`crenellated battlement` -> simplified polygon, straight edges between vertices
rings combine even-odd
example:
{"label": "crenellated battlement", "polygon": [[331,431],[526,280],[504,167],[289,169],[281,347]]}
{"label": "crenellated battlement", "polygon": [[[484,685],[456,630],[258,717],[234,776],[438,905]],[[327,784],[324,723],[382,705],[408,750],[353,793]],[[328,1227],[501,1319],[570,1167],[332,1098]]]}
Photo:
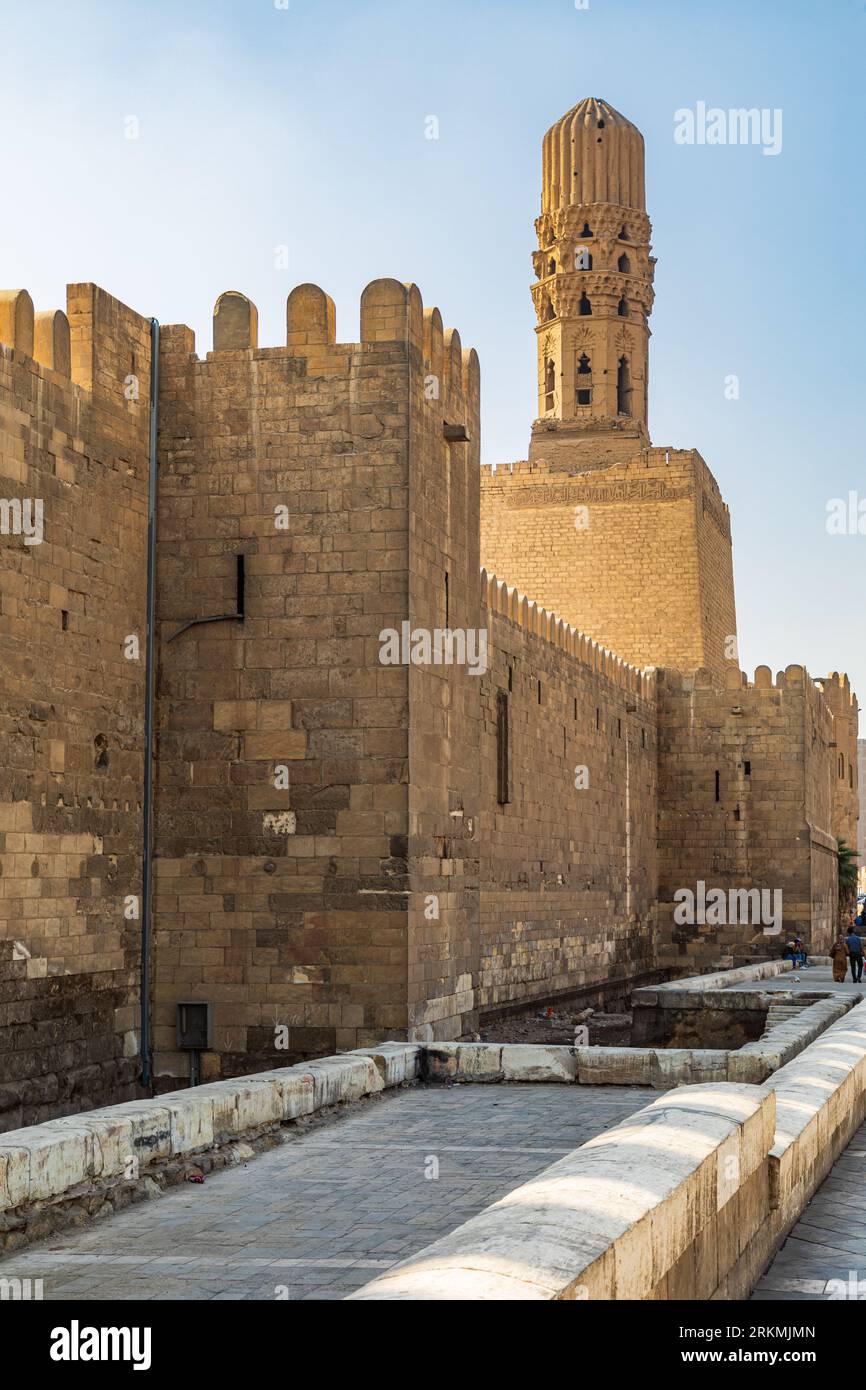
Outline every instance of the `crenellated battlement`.
{"label": "crenellated battlement", "polygon": [[856,694],[852,691],[848,674],[834,671],[826,677],[816,679],[824,693],[828,703],[836,714],[852,714],[858,710],[858,704]]}
{"label": "crenellated battlement", "polygon": [[[425,307],[417,285],[386,278],[373,281],[363,291],[360,302],[360,335],[358,344],[337,342],[335,301],[320,287],[309,282],[296,286],[286,298],[286,346],[260,347],[258,340],[258,307],[240,291],[228,290],[218,296],[213,310],[213,347],[206,360],[228,353],[249,352],[257,356],[319,356],[330,348],[341,354],[354,348],[398,342],[421,352],[426,373],[437,381],[446,393],[472,394],[480,389],[480,367],[475,349],[463,349],[458,330],[445,327],[438,307]],[[162,329],[165,348],[172,352],[195,354],[195,334],[185,325],[169,325]],[[442,398],[440,393],[431,392],[430,400]]]}
{"label": "crenellated battlement", "polygon": [[[85,400],[95,401],[135,435],[146,429],[150,355],[151,322],[91,282],[68,284],[66,309],[34,310],[33,300],[26,289],[0,291],[0,353],[62,393],[66,387],[66,408],[70,421],[78,409],[79,392]],[[34,387],[33,409],[37,400]]]}
{"label": "crenellated battlement", "polygon": [[[424,306],[418,286],[383,278],[369,283],[361,295],[359,343],[338,343],[334,300],[318,286],[308,283],[295,286],[286,299],[286,346],[260,347],[258,339],[258,309],[251,299],[236,289],[220,293],[213,308],[213,345],[206,362],[233,353],[253,354],[257,359],[283,356],[336,359],[350,351],[374,345],[399,343],[416,352],[425,377],[430,383],[428,402],[477,399],[480,389],[480,367],[475,349],[463,349],[459,331],[445,326],[439,309]],[[66,309],[36,310],[27,289],[0,290],[0,347],[90,392],[116,396],[121,405],[136,397],[128,388],[129,379],[150,373],[147,346],[150,322],[93,284],[68,284]],[[173,356],[196,356],[195,332],[183,323],[161,326],[162,351]]]}
{"label": "crenellated battlement", "polygon": [[514,587],[481,569],[481,600],[491,613],[499,614],[523,629],[553,644],[593,671],[602,675],[632,695],[651,701],[656,697],[656,673],[654,668],[640,669],[626,662],[540,605],[532,601]]}
{"label": "crenellated battlement", "polygon": [[32,298],[25,289],[0,291],[0,345],[33,360],[46,369],[68,379],[72,373],[70,324],[66,314],[60,310],[48,310],[35,312]]}
{"label": "crenellated battlement", "polygon": [[[745,691],[769,694],[781,690],[791,688],[802,688],[807,683],[813,683],[804,666],[793,664],[774,676],[769,666],[761,665],[756,668],[753,680],[735,665],[731,665],[724,673],[723,689],[729,691]],[[706,668],[684,671],[673,668],[666,668],[658,673],[659,684],[672,691],[687,693],[704,689],[714,689],[719,692],[719,684],[711,671]]]}
{"label": "crenellated battlement", "polygon": [[[846,707],[856,709],[857,703],[847,676],[836,673],[827,678],[812,677],[802,664],[791,664],[774,675],[770,666],[760,665],[755,668],[754,676],[751,680],[747,673],[732,665],[725,673],[724,689],[728,691],[744,691],[769,694],[783,690],[813,686],[823,695],[828,706],[835,713],[842,712],[836,706],[840,696]],[[704,667],[688,672],[667,668],[658,673],[659,682],[669,689],[687,692],[717,686],[712,673]],[[834,700],[834,691],[839,693]]]}

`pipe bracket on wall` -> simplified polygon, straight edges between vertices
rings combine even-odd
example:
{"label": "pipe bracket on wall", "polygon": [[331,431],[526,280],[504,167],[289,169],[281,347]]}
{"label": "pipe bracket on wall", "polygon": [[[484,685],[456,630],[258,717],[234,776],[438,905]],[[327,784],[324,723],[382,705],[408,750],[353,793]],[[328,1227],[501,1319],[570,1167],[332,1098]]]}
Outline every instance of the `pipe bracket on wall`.
{"label": "pipe bracket on wall", "polygon": [[184,632],[197,625],[226,621],[245,621],[245,557],[242,553],[236,556],[236,612],[203,617],[192,619],[182,625],[167,641],[172,642]]}

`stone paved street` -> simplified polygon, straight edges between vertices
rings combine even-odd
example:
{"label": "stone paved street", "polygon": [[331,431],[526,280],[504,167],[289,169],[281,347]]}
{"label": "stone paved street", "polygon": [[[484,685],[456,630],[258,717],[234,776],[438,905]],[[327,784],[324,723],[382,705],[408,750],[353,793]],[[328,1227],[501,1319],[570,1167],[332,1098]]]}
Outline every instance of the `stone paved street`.
{"label": "stone paved street", "polygon": [[866,1202],[864,1198],[864,1178],[866,1174],[866,1128],[865,1124],[854,1136],[811,1201],[755,1290],[752,1298],[760,1300],[818,1300],[841,1295],[840,1289],[828,1285],[830,1280],[841,1280],[849,1291],[844,1296],[866,1298]]}
{"label": "stone paved street", "polygon": [[[657,1098],[659,1093],[640,1089],[525,1084],[414,1088],[362,1106],[243,1166],[211,1176],[203,1186],[187,1184],[86,1229],[62,1235],[0,1262],[0,1278],[43,1279],[45,1299],[338,1299],[459,1224],[572,1149]],[[439,1162],[438,1179],[424,1177],[432,1158]]]}
{"label": "stone paved street", "polygon": [[738,983],[730,987],[738,992],[807,994],[815,992],[825,992],[855,997],[859,1000],[866,997],[866,978],[859,984],[853,983],[849,970],[843,983],[833,982],[831,966],[827,965],[816,965],[763,980]]}

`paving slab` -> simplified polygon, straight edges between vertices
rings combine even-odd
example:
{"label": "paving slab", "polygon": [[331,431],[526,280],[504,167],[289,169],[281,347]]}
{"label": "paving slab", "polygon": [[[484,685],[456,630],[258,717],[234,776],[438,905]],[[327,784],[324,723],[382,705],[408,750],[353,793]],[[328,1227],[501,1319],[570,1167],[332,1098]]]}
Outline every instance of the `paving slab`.
{"label": "paving slab", "polygon": [[866,1301],[866,1213],[861,1211],[866,1173],[866,1128],[865,1124],[857,1131],[812,1199],[757,1285],[752,1297],[756,1299],[798,1300],[840,1298],[839,1285],[829,1287],[831,1281],[843,1281],[845,1287],[854,1289],[856,1297]]}
{"label": "paving slab", "polygon": [[386,1094],[237,1167],[210,1176],[203,1185],[186,1184],[81,1230],[67,1232],[0,1260],[0,1279],[42,1278],[44,1299],[216,1299],[291,1300],[342,1297],[456,1227],[575,1148],[659,1097],[659,1092],[637,1087],[580,1087],[548,1083],[492,1086],[465,1085],[418,1087]]}

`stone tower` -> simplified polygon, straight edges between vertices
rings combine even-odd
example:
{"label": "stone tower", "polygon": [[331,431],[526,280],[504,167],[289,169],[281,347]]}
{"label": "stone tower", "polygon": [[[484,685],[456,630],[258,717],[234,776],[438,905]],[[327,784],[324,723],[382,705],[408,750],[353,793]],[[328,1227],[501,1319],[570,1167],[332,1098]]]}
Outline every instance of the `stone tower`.
{"label": "stone tower", "polygon": [[532,255],[536,279],[532,291],[537,317],[538,363],[538,417],[533,427],[529,459],[543,457],[553,466],[566,447],[571,467],[580,453],[582,467],[603,466],[648,444],[647,415],[649,316],[652,308],[654,259],[650,254],[651,225],[645,209],[644,142],[638,129],[604,101],[586,97],[550,128],[543,140],[542,211],[535,223],[539,249]]}
{"label": "stone tower", "polygon": [[539,250],[535,252],[539,406],[532,428],[528,460],[482,470],[481,560],[484,567],[633,665],[709,671],[721,687],[737,657],[730,518],[715,478],[697,451],[650,446],[647,405],[649,318],[653,303],[654,258],[650,254],[651,226],[645,210],[643,137],[636,127],[603,101],[587,97],[550,128],[543,141],[541,214],[536,222]]}

